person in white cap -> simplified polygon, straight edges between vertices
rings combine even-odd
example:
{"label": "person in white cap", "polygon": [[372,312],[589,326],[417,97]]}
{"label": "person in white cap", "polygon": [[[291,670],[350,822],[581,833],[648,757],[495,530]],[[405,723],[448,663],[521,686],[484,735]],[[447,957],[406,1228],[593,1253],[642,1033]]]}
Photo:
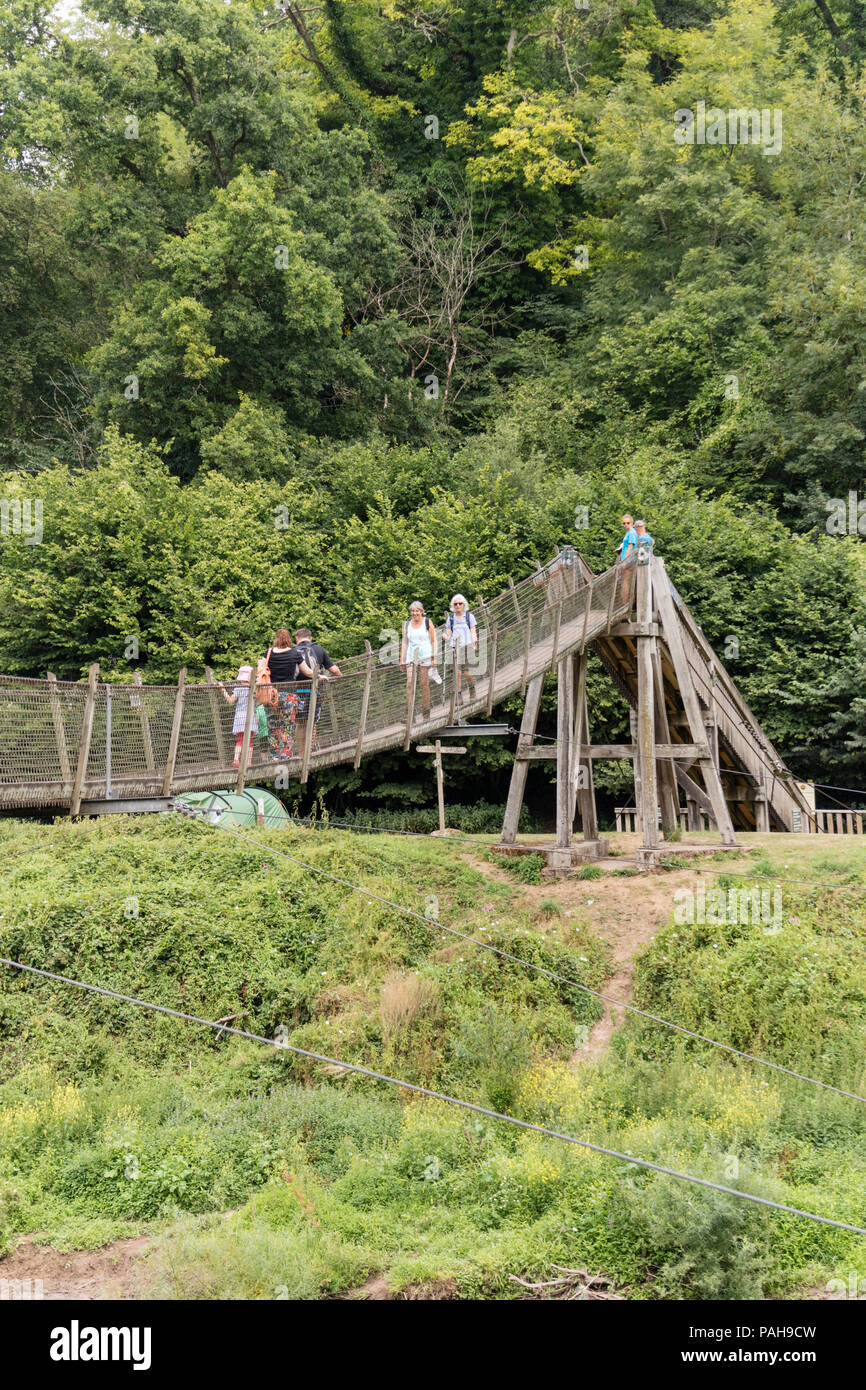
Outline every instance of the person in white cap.
{"label": "person in white cap", "polygon": [[[246,726],[247,706],[252,668],[249,664],[241,664],[238,670],[233,695],[228,695],[223,684],[222,689],[223,696],[227,703],[236,707],[232,730],[236,737],[233,766],[239,767],[243,738]],[[256,729],[251,727],[249,738],[249,755],[251,761],[253,750],[253,740]]]}

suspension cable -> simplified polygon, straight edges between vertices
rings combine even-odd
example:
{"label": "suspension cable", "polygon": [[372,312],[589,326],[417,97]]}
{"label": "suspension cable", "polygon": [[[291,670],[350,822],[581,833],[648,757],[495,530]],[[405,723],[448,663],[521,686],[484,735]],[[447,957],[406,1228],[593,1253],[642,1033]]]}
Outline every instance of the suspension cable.
{"label": "suspension cable", "polygon": [[349,1072],[362,1075],[434,1100],[438,1100],[517,1127],[544,1135],[646,1169],[783,1212],[857,1234],[866,1235],[866,1229],[689,1174],[540,1125],[370,1069],[292,1045],[282,1040],[272,1039],[167,1007],[1,957],[0,964],[168,1016],[267,1045]]}

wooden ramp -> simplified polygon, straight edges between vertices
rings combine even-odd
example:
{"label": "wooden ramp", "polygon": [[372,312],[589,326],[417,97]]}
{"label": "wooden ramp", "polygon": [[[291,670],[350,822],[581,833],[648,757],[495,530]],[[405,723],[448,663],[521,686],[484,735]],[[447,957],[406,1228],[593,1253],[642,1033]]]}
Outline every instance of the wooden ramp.
{"label": "wooden ramp", "polygon": [[[315,681],[314,698],[322,704],[319,722],[299,724],[297,746],[288,762],[259,761],[233,769],[233,712],[209,672],[207,683],[190,684],[182,671],[176,686],[103,683],[93,666],[87,683],[0,677],[0,811],[45,807],[86,813],[159,802],[177,793],[306,778],[322,767],[354,763],[388,749],[404,748],[461,718],[484,716],[508,696],[528,692],[527,709],[537,706],[545,673],[555,669],[566,686],[592,646],[630,702],[638,706],[639,642],[630,619],[640,585],[637,559],[596,576],[572,547],[566,547],[552,561],[487,603],[479,600],[472,606],[479,626],[479,657],[464,670],[439,658],[442,686],[431,685],[432,706],[428,716],[420,710],[420,687],[409,707],[405,677],[389,648],[340,661],[343,677],[332,682]],[[678,597],[669,591],[703,715],[714,719],[714,738],[738,823],[748,825],[762,802],[773,825],[792,829],[795,809],[809,810],[796,786]],[[678,721],[683,705],[675,663],[663,641],[659,651],[672,742],[689,744],[689,734]],[[714,799],[699,758],[689,761],[686,749],[675,765],[688,795],[701,805]],[[572,757],[569,742],[568,788],[584,759]],[[653,559],[654,589],[661,593],[663,566]]]}

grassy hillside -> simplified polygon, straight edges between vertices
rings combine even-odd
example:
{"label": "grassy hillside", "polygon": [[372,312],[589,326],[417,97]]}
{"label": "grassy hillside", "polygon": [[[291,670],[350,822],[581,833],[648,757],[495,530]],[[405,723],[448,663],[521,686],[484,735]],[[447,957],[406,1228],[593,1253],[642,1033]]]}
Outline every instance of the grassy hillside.
{"label": "grassy hillside", "polygon": [[[179,1297],[318,1297],[355,1288],[382,1272],[394,1292],[435,1289],[460,1296],[517,1296],[510,1274],[545,1275],[552,1263],[600,1271],[634,1298],[788,1296],[865,1266],[866,1240],[674,1181],[306,1060],[5,969],[0,972],[0,1236],[6,1249],[31,1232],[63,1249],[95,1246],[142,1230],[156,1235],[155,1289]],[[529,888],[465,844],[328,831],[250,832],[252,844],[187,822],[115,819],[86,825],[1,823],[0,942],[4,956],[216,1020],[233,1015],[252,1032],[367,1066],[649,1159],[860,1225],[866,1217],[865,1109],[860,1104],[724,1057],[655,1025],[627,1022],[601,1065],[573,1053],[602,1012],[594,998],[463,942],[266,853],[269,845],[597,990],[612,971],[604,917],[616,879]],[[866,1005],[862,893],[826,891],[820,880],[866,885],[862,864],[822,860],[810,846],[779,837],[784,864],[764,857],[764,870],[810,881],[784,884],[784,922],[775,935],[756,927],[664,926],[642,956],[636,978],[638,1003],[688,1026],[862,1093]],[[671,894],[695,875],[684,872],[634,881],[633,914],[648,891]]]}

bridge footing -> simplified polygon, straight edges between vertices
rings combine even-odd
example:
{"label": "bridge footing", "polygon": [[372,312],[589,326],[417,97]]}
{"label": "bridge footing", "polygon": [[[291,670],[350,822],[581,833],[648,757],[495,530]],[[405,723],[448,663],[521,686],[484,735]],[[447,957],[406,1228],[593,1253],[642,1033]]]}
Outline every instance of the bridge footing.
{"label": "bridge footing", "polygon": [[560,873],[567,873],[574,868],[606,857],[609,852],[609,842],[605,837],[593,840],[585,840],[574,842],[569,846],[563,847],[554,843],[533,845],[492,844],[490,848],[495,854],[505,857],[518,857],[533,854],[541,854],[545,859],[547,868]]}

